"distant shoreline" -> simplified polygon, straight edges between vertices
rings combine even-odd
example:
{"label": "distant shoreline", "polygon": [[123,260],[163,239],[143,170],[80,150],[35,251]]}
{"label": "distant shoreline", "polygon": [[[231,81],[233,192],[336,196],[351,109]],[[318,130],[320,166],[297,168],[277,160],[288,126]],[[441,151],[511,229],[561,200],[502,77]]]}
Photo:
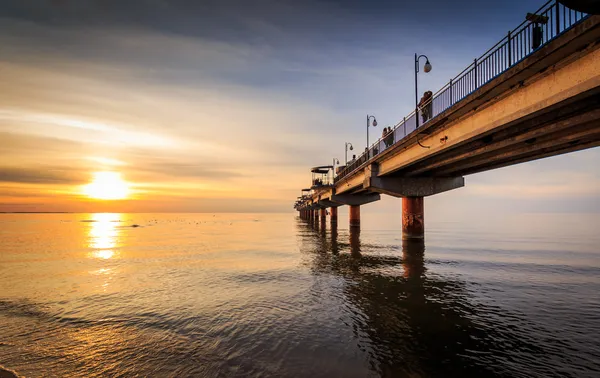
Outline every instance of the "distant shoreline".
{"label": "distant shoreline", "polygon": [[11,212],[0,212],[0,214],[70,214],[74,212],[56,211],[48,211],[44,212],[38,211],[15,211]]}

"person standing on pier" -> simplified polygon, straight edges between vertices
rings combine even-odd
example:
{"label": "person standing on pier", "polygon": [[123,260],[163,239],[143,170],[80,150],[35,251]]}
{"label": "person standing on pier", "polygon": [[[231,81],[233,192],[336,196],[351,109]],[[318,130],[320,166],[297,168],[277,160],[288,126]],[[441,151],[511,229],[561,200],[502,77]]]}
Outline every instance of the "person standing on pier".
{"label": "person standing on pier", "polygon": [[424,123],[429,119],[432,117],[432,91],[426,91],[420,101],[418,105],[418,106],[421,111],[422,119],[422,123]]}
{"label": "person standing on pier", "polygon": [[382,132],[382,138],[384,142],[385,146],[385,148],[389,147],[388,145],[388,141],[386,137],[388,133],[389,132],[388,127],[385,127]]}

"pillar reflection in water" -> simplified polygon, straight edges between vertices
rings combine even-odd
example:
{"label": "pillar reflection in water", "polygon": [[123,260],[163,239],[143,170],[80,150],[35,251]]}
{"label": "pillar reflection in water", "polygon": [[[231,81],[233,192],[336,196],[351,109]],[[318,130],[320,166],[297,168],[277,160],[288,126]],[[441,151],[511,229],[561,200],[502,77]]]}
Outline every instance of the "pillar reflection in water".
{"label": "pillar reflection in water", "polygon": [[404,270],[404,278],[420,278],[425,273],[424,260],[425,245],[423,239],[406,239],[402,241],[402,263]]}
{"label": "pillar reflection in water", "polygon": [[331,226],[331,252],[335,255],[339,254],[338,237],[338,230],[337,223],[332,223]]}
{"label": "pillar reflection in water", "polygon": [[325,222],[321,221],[319,226],[319,230],[322,237],[325,238],[327,229],[326,226]]}
{"label": "pillar reflection in water", "polygon": [[474,350],[488,353],[495,344],[496,330],[485,328],[471,320],[477,316],[477,308],[472,306],[466,284],[456,277],[440,275],[428,275],[424,257],[425,245],[423,240],[402,240],[402,254],[396,249],[370,241],[369,248],[361,248],[360,227],[349,227],[349,244],[350,254],[340,253],[333,256],[338,250],[338,228],[331,227],[331,243],[324,243],[320,232],[314,232],[317,248],[313,242],[300,244],[300,250],[313,255],[312,270],[319,275],[332,275],[346,283],[330,289],[337,292],[335,298],[342,298],[349,305],[338,307],[344,309],[342,315],[351,321],[351,327],[360,343],[369,346],[374,375],[390,377],[467,376],[486,377],[491,376],[486,366],[463,356]]}
{"label": "pillar reflection in water", "polygon": [[360,242],[360,228],[358,227],[350,227],[349,230],[349,235],[350,247],[351,255],[354,257],[360,257],[361,255],[360,251],[361,247]]}

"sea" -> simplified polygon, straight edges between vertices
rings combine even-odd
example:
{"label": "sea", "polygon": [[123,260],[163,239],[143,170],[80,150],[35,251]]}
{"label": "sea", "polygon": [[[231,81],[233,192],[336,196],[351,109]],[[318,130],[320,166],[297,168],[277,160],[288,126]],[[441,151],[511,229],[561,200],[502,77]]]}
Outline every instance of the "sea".
{"label": "sea", "polygon": [[0,214],[0,376],[49,377],[547,377],[600,377],[600,216],[592,214],[532,214],[508,215],[484,221],[426,220],[425,242],[402,242],[400,215],[364,213],[361,229],[351,229],[342,213],[337,224],[304,221],[295,214]]}

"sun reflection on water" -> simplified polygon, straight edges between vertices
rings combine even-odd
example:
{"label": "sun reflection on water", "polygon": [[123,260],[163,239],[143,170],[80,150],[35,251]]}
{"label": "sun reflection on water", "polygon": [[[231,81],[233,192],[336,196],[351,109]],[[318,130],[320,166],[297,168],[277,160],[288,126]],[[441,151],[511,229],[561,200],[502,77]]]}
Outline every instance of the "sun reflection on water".
{"label": "sun reflection on water", "polygon": [[88,247],[94,249],[92,253],[93,257],[103,259],[110,259],[116,256],[116,249],[119,244],[119,238],[120,230],[118,226],[121,219],[121,214],[115,213],[97,213],[91,215],[91,221],[89,231],[89,242]]}

